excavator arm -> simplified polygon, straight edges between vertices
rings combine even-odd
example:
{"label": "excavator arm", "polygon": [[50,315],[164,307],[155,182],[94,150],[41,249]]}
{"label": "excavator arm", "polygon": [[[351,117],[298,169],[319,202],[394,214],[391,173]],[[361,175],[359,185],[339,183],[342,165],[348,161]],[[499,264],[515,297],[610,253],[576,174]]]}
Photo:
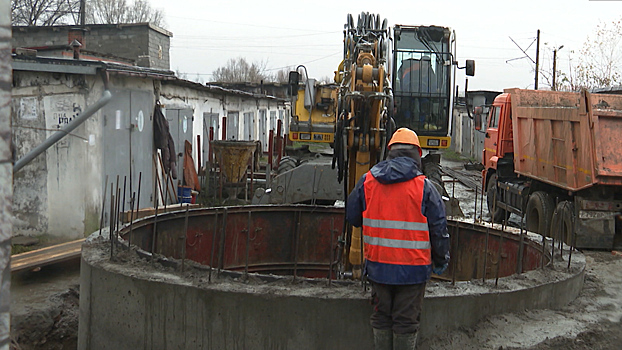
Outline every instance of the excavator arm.
{"label": "excavator arm", "polygon": [[[351,15],[347,16],[347,22],[344,28],[344,57],[336,76],[336,81],[340,82],[338,101],[338,118],[335,142],[339,181],[345,180],[344,187],[346,195],[351,192],[359,178],[384,157],[390,109],[392,108],[392,93],[388,68],[389,32],[386,19],[381,22],[380,16],[363,12],[358,17],[356,25]],[[363,260],[363,246],[360,228],[348,227],[344,233],[346,254],[348,258],[346,270],[352,269],[354,277],[359,277]]]}

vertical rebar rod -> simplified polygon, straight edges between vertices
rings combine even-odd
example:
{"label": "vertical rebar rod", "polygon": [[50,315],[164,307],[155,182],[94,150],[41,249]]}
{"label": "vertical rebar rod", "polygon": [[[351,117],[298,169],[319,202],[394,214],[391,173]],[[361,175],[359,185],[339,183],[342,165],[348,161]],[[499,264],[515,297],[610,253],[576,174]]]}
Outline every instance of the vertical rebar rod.
{"label": "vertical rebar rod", "polygon": [[127,176],[124,176],[123,191],[123,195],[121,203],[122,203],[121,208],[122,208],[121,211],[123,213],[125,212],[125,208],[126,192]]}
{"label": "vertical rebar rod", "polygon": [[[564,245],[562,225],[562,216],[560,212],[558,215],[558,230],[560,256],[560,260],[563,260],[563,247]],[[564,205],[564,209],[565,211],[565,207]],[[557,209],[557,204],[556,207]]]}
{"label": "vertical rebar rod", "polygon": [[111,230],[112,230],[111,241],[112,243],[115,233],[115,231],[117,227],[116,223],[118,219],[116,213],[117,215],[117,194],[119,189],[119,185],[120,175],[116,175],[116,184],[114,192],[115,196],[115,200],[113,206],[113,210],[111,213],[112,218],[113,218]]}
{"label": "vertical rebar rod", "polygon": [[246,237],[245,261],[245,279],[247,279],[248,278],[249,262],[250,240],[250,235],[252,219],[251,215],[251,210],[249,210],[248,213],[248,219]]}
{"label": "vertical rebar rod", "polygon": [[107,187],[108,175],[106,175],[105,180],[105,186],[103,194],[103,198],[101,212],[100,225],[99,232],[99,236],[101,236],[102,228],[104,221],[105,206],[107,191]]}
{"label": "vertical rebar rod", "polygon": [[555,259],[555,235],[551,235],[551,267],[555,267],[555,264],[554,266],[553,262]]}
{"label": "vertical rebar rod", "polygon": [[222,151],[220,155],[219,153],[219,188],[218,192],[219,196],[219,201],[222,201],[222,191],[224,183],[223,174],[223,160]]}
{"label": "vertical rebar rod", "polygon": [[167,211],[167,206],[169,195],[168,197],[169,192],[168,181],[168,173],[167,173],[165,174],[164,175],[164,180],[166,188],[164,195],[163,205],[163,209],[166,214]]}
{"label": "vertical rebar rod", "polygon": [[[483,208],[484,194],[484,190],[482,186],[480,200],[480,222],[484,223]],[[477,186],[476,187],[477,189]]]}
{"label": "vertical rebar rod", "polygon": [[523,268],[522,264],[523,264],[524,242],[524,220],[525,214],[521,215],[520,233],[519,240],[519,248],[517,260],[517,274],[521,274],[523,272]]}
{"label": "vertical rebar rod", "polygon": [[216,236],[218,231],[217,226],[218,228],[218,210],[215,210],[214,219],[214,224],[212,236],[212,242],[210,258],[208,283],[209,282],[211,282],[212,271],[214,258],[215,245],[216,241]]}
{"label": "vertical rebar rod", "polygon": [[181,272],[184,272],[185,267],[186,251],[186,246],[188,230],[189,206],[190,207],[187,203],[186,207],[185,216],[183,235],[182,240],[182,255]]}
{"label": "vertical rebar rod", "polygon": [[[139,172],[139,176],[138,189],[136,201],[136,207],[135,205],[136,211],[136,217],[138,217],[138,213],[140,206],[140,196],[141,186],[142,176],[142,172],[143,171]],[[128,238],[128,247],[132,246],[131,245],[131,233],[130,236]]]}
{"label": "vertical rebar rod", "polygon": [[117,193],[116,203],[115,220],[115,225],[116,227],[114,233],[114,243],[115,245],[118,241],[119,228],[120,216],[120,207],[121,193],[121,189],[119,186]]}
{"label": "vertical rebar rod", "polygon": [[297,277],[298,254],[299,242],[299,238],[301,222],[301,213],[300,211],[296,211],[296,227],[294,239],[294,263],[293,280],[295,281]]}
{"label": "vertical rebar rod", "polygon": [[113,227],[114,213],[114,203],[115,201],[114,196],[114,192],[113,183],[111,183],[111,189],[110,187],[111,192],[110,203],[110,210],[109,231],[109,238],[111,246],[110,251],[111,249],[110,256],[111,261],[113,257],[113,231],[114,225]]}
{"label": "vertical rebar rod", "polygon": [[474,217],[473,221],[474,225],[476,223],[477,213],[477,206],[478,190],[476,186],[475,190],[475,194],[474,209]]}
{"label": "vertical rebar rod", "polygon": [[333,268],[334,252],[334,217],[331,217],[331,235],[330,254],[329,269],[328,274],[328,278],[329,286],[333,285],[332,284],[332,272]]}
{"label": "vertical rebar rod", "polygon": [[486,279],[487,258],[488,256],[488,247],[489,239],[490,231],[489,233],[490,227],[487,226],[486,229],[485,243],[484,256],[483,269],[483,273],[482,282],[485,283]]}
{"label": "vertical rebar rod", "polygon": [[[153,265],[154,263],[155,251],[157,236],[157,226],[158,212],[159,196],[155,193],[157,193],[157,191],[159,180],[155,182],[154,187],[154,196],[155,194],[154,203],[154,215],[153,230],[152,234],[151,261]],[[156,173],[156,177],[157,179],[157,175]]]}
{"label": "vertical rebar rod", "polygon": [[576,237],[575,220],[576,216],[577,218],[576,212],[571,219],[572,224],[571,226],[572,232],[569,234],[572,234],[572,243],[569,249],[569,254],[567,268],[570,269],[571,263],[572,253],[576,244]]}
{"label": "vertical rebar rod", "polygon": [[[571,231],[568,235],[572,235],[571,246],[570,244],[569,251],[569,256],[568,261],[567,268],[570,269],[572,255],[572,251],[575,250],[576,242],[576,237],[575,220],[578,216],[577,210],[575,208],[575,211],[571,217]],[[577,205],[572,207],[577,208]]]}
{"label": "vertical rebar rod", "polygon": [[[457,254],[459,241],[458,226],[458,222],[454,220],[454,229],[455,243],[457,243],[453,246],[455,247],[454,252],[456,252],[456,259],[453,261],[458,261],[457,258]],[[452,286],[455,285],[456,279],[456,275],[458,266],[457,262],[453,264],[452,273]]]}
{"label": "vertical rebar rod", "polygon": [[129,223],[128,244],[128,250],[131,250],[131,238],[133,231],[133,230],[134,208],[136,203],[135,204],[136,198],[136,194],[137,193],[133,192],[130,199],[130,219]]}
{"label": "vertical rebar rod", "polygon": [[223,214],[222,233],[220,239],[219,256],[218,260],[219,258],[218,272],[217,270],[218,276],[220,276],[221,268],[224,269],[224,253],[226,238],[227,218],[228,214],[228,210],[225,206]]}
{"label": "vertical rebar rod", "polygon": [[541,248],[542,246],[541,253],[541,268],[544,269],[545,265],[545,254],[547,250],[546,249],[546,239],[545,235],[542,235],[542,241]]}
{"label": "vertical rebar rod", "polygon": [[500,273],[501,263],[502,254],[503,244],[503,233],[501,233],[500,236],[499,243],[499,247],[497,259],[497,265],[495,281],[495,287],[497,287]]}
{"label": "vertical rebar rod", "polygon": [[[559,239],[557,243],[557,246],[559,250],[559,259],[563,261],[564,255],[564,243],[562,227],[562,219],[561,212],[557,214],[557,237],[559,237]],[[559,206],[559,197],[555,197],[555,211],[557,211],[557,207]],[[551,235],[553,235],[553,232],[550,232]]]}

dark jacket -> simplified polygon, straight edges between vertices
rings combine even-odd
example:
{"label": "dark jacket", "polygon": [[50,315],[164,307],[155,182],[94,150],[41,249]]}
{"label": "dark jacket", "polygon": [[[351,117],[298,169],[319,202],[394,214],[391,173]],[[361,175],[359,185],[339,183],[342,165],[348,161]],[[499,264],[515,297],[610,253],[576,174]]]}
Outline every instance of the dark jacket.
{"label": "dark jacket", "polygon": [[[367,176],[372,176],[379,182],[383,184],[389,184],[402,182],[410,180],[422,174],[414,159],[407,157],[399,157],[394,159],[383,161],[374,166],[369,172],[363,175],[347,199],[346,220],[355,227],[362,227],[363,213],[366,209],[366,201],[364,183]],[[432,259],[433,265],[439,266],[449,262],[449,237],[444,205],[440,195],[427,178],[424,183],[423,199],[421,205],[421,213],[428,219],[429,234],[432,251]],[[414,284],[426,282],[430,278],[432,265],[422,266],[412,266],[405,269],[401,266],[366,261],[365,270],[369,279],[375,282],[387,284]]]}
{"label": "dark jacket", "polygon": [[155,148],[160,149],[162,153],[162,164],[165,174],[169,174],[170,173],[173,179],[177,179],[177,168],[176,170],[177,157],[175,149],[174,141],[170,132],[168,122],[162,111],[160,104],[156,103],[154,110],[154,142]]}

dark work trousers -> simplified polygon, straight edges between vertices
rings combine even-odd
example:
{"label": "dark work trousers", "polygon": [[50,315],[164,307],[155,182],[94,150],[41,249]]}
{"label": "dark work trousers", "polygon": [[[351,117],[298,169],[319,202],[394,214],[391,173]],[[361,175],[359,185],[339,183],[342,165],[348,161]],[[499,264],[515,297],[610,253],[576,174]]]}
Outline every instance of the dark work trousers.
{"label": "dark work trousers", "polygon": [[424,298],[426,283],[411,285],[391,285],[376,283],[372,281],[372,304],[374,308],[371,318],[371,326],[376,329],[387,330],[391,329],[394,333],[401,334],[418,332],[420,320],[420,315]]}

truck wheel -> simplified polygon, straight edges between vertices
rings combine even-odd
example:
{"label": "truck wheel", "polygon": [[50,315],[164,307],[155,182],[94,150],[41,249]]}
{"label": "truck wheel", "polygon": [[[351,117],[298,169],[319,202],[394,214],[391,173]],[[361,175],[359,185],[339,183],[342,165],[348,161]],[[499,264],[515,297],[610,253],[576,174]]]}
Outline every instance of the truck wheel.
{"label": "truck wheel", "polygon": [[556,207],[553,214],[551,222],[550,231],[551,236],[555,238],[555,240],[561,240],[568,245],[572,245],[572,240],[574,232],[573,218],[575,214],[573,202],[568,201],[561,201]]}
{"label": "truck wheel", "polygon": [[525,221],[527,230],[546,236],[549,236],[551,224],[551,220],[555,206],[552,197],[545,192],[541,191],[536,191],[530,195],[527,204]]}
{"label": "truck wheel", "polygon": [[279,163],[277,170],[277,174],[281,174],[285,172],[293,169],[297,166],[298,162],[294,157],[288,156],[284,156],[286,157],[282,157]]}
{"label": "truck wheel", "polygon": [[[509,218],[510,213],[501,208],[496,205],[495,200],[498,202],[498,198],[495,197],[495,193],[497,192],[497,175],[493,174],[490,178],[488,184],[486,193],[487,197],[487,204],[488,210],[494,222],[500,223]],[[494,207],[494,213],[492,212]]]}

